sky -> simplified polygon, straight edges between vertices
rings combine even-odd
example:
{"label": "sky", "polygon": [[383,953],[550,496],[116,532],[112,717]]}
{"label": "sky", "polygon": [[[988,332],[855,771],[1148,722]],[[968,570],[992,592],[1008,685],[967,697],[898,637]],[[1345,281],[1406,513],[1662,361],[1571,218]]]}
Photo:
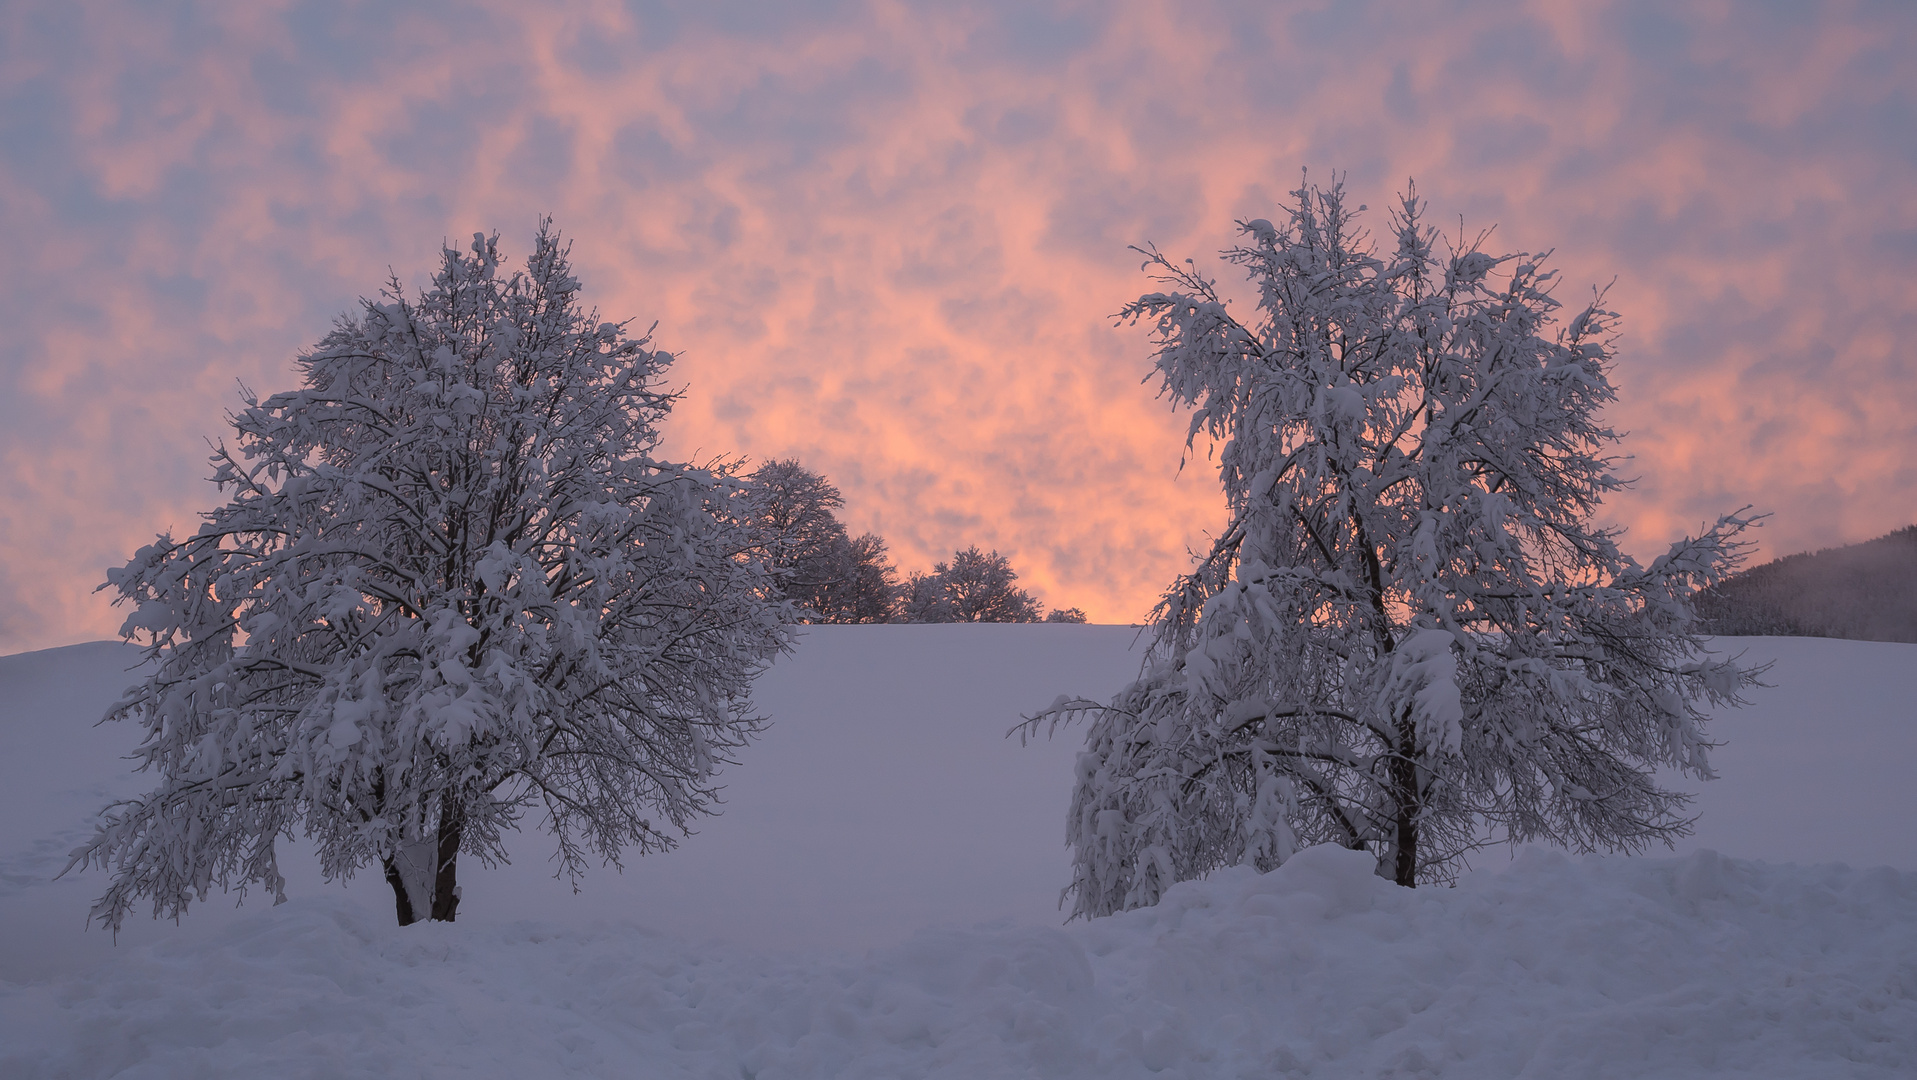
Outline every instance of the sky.
{"label": "sky", "polygon": [[1240,219],[1275,216],[1304,169],[1381,208],[1413,178],[1435,221],[1494,231],[1502,250],[1553,251],[1567,307],[1604,284],[1625,325],[1610,413],[1638,484],[1603,508],[1639,557],[1745,504],[1769,513],[1759,557],[1866,539],[1917,521],[1917,36],[1917,8],[1906,3],[1430,2],[865,2],[133,3],[8,0],[0,19],[0,654],[110,636],[121,620],[94,586],[159,531],[186,532],[217,498],[205,459],[241,392],[291,389],[294,357],[389,277],[423,284],[442,246],[496,230],[516,260],[545,213],[572,239],[576,271],[603,317],[652,326],[686,395],[665,430],[673,457],[797,458],[842,488],[848,527],[883,534],[906,571],[972,544],[1006,553],[1039,599],[1108,622],[1138,621],[1223,516],[1203,444],[1181,470],[1185,419],[1154,395],[1147,333],[1111,316],[1150,285],[1129,245],[1149,243],[1215,271]]}

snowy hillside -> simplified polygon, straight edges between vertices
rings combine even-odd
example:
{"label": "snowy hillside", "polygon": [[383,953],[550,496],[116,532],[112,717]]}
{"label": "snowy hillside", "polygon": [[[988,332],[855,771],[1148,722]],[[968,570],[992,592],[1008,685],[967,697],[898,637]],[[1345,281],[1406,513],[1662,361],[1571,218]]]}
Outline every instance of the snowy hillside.
{"label": "snowy hillside", "polygon": [[1398,890],[1347,852],[1311,850],[1265,878],[1236,872],[1180,887],[1159,908],[1060,928],[1054,903],[1067,871],[1061,831],[1074,747],[1069,740],[1023,748],[1000,737],[1012,721],[1063,691],[1104,694],[1132,672],[1131,630],[1073,626],[818,627],[762,681],[761,703],[777,723],[729,778],[728,809],[676,852],[591,877],[578,897],[551,878],[539,836],[520,837],[513,867],[470,871],[459,924],[395,928],[385,883],[368,876],[343,889],[293,875],[287,906],[214,899],[177,926],[136,921],[117,945],[81,926],[99,874],[48,881],[103,800],[143,783],[117,771],[132,732],[88,725],[128,679],[129,650],[106,643],[0,658],[0,1075],[25,1077],[290,1075],[759,1077],[898,1076],[1668,1076],[1887,1077],[1917,1073],[1917,789],[1905,781],[1917,759],[1917,645],[1758,638],[1720,643],[1778,661],[1759,704],[1717,723],[1719,781],[1701,788],[1699,834],[1680,857],[1592,859],[1489,853],[1457,889]]}

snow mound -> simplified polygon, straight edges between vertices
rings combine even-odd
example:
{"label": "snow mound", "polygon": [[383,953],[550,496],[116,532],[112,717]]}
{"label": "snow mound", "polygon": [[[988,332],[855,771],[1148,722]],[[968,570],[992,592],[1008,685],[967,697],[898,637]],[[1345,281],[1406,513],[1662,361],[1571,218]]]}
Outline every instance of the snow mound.
{"label": "snow mound", "polygon": [[1769,865],[1704,852],[1680,859],[1582,859],[1532,852],[1503,869],[1468,874],[1457,889],[1404,890],[1373,876],[1365,856],[1320,847],[1263,876],[1242,869],[1173,888],[1159,906],[1060,930],[1011,926],[929,930],[864,955],[766,956],[615,925],[579,928],[484,920],[403,929],[335,896],[246,912],[209,943],[177,939],[129,950],[113,964],[31,985],[0,983],[0,1076],[624,1076],[741,1078],[878,1077],[1890,1077],[1917,1074],[1917,873]]}

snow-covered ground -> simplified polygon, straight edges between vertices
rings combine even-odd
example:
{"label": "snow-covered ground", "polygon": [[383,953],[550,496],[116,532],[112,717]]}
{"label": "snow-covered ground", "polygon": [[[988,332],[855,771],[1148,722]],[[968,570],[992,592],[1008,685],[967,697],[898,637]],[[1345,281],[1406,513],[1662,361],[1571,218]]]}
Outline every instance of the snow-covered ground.
{"label": "snow-covered ground", "polygon": [[1760,703],[1715,725],[1721,780],[1700,787],[1698,836],[1677,856],[1634,859],[1492,854],[1455,889],[1398,890],[1349,853],[1314,849],[1264,878],[1237,871],[1180,887],[1156,909],[1061,927],[1055,904],[1068,858],[1061,842],[1073,741],[1021,746],[1000,736],[1013,721],[1064,691],[1103,695],[1132,673],[1132,630],[1052,625],[817,628],[762,681],[761,704],[778,722],[729,778],[729,806],[677,852],[590,877],[579,896],[551,878],[537,834],[521,838],[513,867],[466,867],[460,923],[397,929],[382,880],[327,887],[294,856],[290,904],[211,902],[174,924],[137,922],[118,943],[81,927],[98,874],[49,881],[101,802],[143,785],[118,771],[131,731],[88,726],[126,681],[130,650],[106,643],[0,658],[0,1076],[601,1076],[676,1077],[1006,1076],[1895,1077],[1917,1076],[1917,784],[1917,646],[1788,639],[1721,642],[1776,661]]}

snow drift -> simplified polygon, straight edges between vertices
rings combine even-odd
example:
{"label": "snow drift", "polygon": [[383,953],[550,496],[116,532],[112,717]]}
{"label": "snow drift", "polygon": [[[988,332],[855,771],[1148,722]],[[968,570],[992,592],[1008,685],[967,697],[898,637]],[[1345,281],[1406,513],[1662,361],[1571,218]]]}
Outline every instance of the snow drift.
{"label": "snow drift", "polygon": [[1159,906],[1073,927],[928,930],[863,957],[768,958],[623,927],[586,928],[481,920],[400,930],[388,916],[327,896],[251,912],[212,942],[144,947],[91,972],[4,990],[5,1042],[0,1071],[9,1076],[349,1076],[954,1077],[1332,1076],[1583,1077],[1735,1075],[1745,1077],[1904,1076],[1917,1066],[1917,874],[1769,866],[1703,853],[1671,860],[1572,860],[1542,852],[1449,889],[1404,890],[1374,876],[1368,856],[1315,847],[1267,876],[1239,868],[1172,889]]}
{"label": "snow drift", "polygon": [[290,1075],[759,1077],[918,1076],[1891,1077],[1917,1073],[1917,797],[1901,782],[1917,754],[1907,703],[1917,696],[1917,646],[1772,638],[1730,643],[1779,662],[1757,707],[1718,722],[1720,781],[1702,788],[1698,842],[1765,863],[1698,850],[1664,859],[1485,855],[1456,889],[1404,890],[1371,876],[1368,858],[1312,848],[1268,876],[1235,870],[1174,888],[1158,907],[1062,928],[1054,903],[1068,867],[1060,842],[1074,746],[1067,740],[1023,749],[999,737],[1015,718],[1065,691],[1100,693],[1130,675],[1132,632],[1109,626],[818,628],[764,680],[761,698],[778,723],[729,778],[727,811],[677,852],[590,878],[577,898],[552,879],[537,834],[517,838],[517,864],[472,879],[458,924],[396,928],[384,883],[369,875],[342,889],[295,877],[286,906],[212,900],[177,925],[137,921],[118,945],[80,927],[99,874],[48,881],[105,798],[141,788],[116,759],[133,732],[88,725],[126,681],[127,650],[104,643],[0,659],[0,1076],[25,1077]]}

